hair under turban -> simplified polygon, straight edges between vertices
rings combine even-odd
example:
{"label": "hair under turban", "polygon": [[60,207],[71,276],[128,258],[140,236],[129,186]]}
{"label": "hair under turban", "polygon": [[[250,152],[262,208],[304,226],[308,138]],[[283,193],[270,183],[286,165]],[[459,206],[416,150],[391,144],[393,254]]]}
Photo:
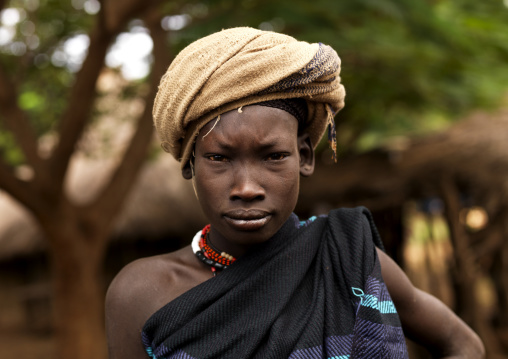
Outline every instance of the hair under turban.
{"label": "hair under turban", "polygon": [[305,130],[309,135],[314,146],[318,144],[328,125],[330,130],[334,131],[333,117],[344,105],[345,90],[340,81],[340,60],[336,52],[330,47],[321,43],[311,44],[299,41],[287,35],[245,27],[223,30],[195,41],[181,51],[171,64],[161,80],[153,109],[155,127],[162,142],[161,146],[165,151],[170,153],[185,166],[191,155],[194,141],[200,129],[217,116],[228,111],[256,103],[278,99],[301,98],[306,100],[308,107],[308,117]]}

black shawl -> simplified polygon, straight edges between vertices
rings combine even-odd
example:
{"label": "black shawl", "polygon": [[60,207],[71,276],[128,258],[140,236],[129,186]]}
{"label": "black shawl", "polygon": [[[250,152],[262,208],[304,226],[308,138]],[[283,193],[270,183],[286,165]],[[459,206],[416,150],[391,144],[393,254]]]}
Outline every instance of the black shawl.
{"label": "black shawl", "polygon": [[143,328],[142,339],[149,356],[153,358],[191,359],[220,358],[304,359],[315,358],[343,359],[354,358],[407,358],[404,336],[397,313],[382,279],[375,246],[383,247],[368,210],[360,207],[353,209],[337,209],[326,216],[314,217],[302,223],[293,214],[273,238],[255,248],[217,276],[184,293],[151,316]]}

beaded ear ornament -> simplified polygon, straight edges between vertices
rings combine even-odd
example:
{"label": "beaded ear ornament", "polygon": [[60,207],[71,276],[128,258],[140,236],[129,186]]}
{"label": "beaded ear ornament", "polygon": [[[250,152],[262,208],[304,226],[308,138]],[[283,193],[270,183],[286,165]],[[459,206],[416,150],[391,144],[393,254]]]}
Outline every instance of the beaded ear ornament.
{"label": "beaded ear ornament", "polygon": [[192,244],[192,249],[197,258],[210,267],[215,277],[217,269],[221,270],[226,268],[234,262],[237,259],[225,252],[220,252],[211,246],[208,240],[207,242],[207,237],[210,231],[210,223],[201,230],[197,232],[193,239]]}

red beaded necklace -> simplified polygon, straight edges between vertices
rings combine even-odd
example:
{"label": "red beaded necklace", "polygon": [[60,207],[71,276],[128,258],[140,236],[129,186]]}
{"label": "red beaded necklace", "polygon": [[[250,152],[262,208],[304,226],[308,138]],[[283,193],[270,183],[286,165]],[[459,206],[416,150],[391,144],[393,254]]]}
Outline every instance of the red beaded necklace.
{"label": "red beaded necklace", "polygon": [[225,252],[220,252],[211,245],[210,241],[206,240],[210,231],[210,224],[208,224],[201,231],[197,233],[193,240],[192,247],[195,254],[198,258],[206,264],[210,266],[212,271],[215,275],[217,269],[226,269],[230,265],[236,260],[233,256]]}

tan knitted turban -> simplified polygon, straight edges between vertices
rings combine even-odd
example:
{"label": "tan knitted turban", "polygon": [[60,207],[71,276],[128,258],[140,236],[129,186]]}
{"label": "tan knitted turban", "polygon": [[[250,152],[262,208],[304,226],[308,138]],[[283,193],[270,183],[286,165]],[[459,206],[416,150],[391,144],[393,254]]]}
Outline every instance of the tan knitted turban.
{"label": "tan knitted turban", "polygon": [[201,128],[222,113],[251,104],[275,99],[296,98],[303,98],[307,101],[309,113],[306,131],[310,135],[312,143],[316,146],[329,124],[333,127],[333,115],[344,106],[345,91],[340,82],[340,59],[334,50],[326,45],[301,42],[289,36],[277,33],[244,27],[224,30],[197,40],[181,51],[171,64],[161,80],[153,109],[154,122],[161,141],[161,147],[182,162],[182,168],[190,158],[194,141]]}

